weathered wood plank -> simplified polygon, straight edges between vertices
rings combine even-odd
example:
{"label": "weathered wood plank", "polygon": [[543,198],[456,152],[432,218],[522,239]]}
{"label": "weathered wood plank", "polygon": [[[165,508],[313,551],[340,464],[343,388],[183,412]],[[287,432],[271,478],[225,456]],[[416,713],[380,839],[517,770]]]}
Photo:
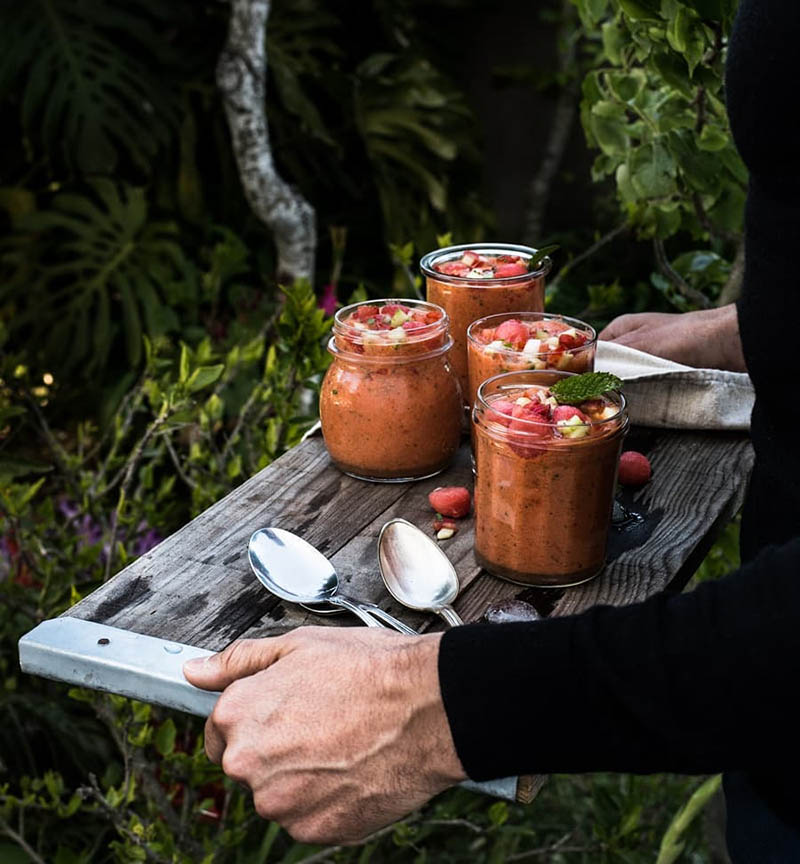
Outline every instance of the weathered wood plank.
{"label": "weathered wood plank", "polygon": [[[318,616],[272,598],[253,577],[244,554],[251,531],[273,523],[297,532],[331,558],[346,592],[376,602],[420,630],[439,626],[439,619],[402,609],[386,594],[378,573],[376,555],[377,535],[387,519],[400,515],[428,530],[432,518],[426,494],[438,485],[473,485],[468,446],[462,447],[455,465],[441,477],[413,484],[367,484],[345,476],[331,465],[320,438],[308,440],[263,470],[67,612],[71,615],[217,650],[240,636],[274,635],[308,623],[342,626],[356,623],[348,615]],[[654,466],[654,479],[635,496],[626,496],[627,505],[647,516],[642,525],[611,542],[612,559],[602,576],[588,585],[562,591],[534,591],[497,580],[479,570],[472,555],[472,518],[462,520],[460,532],[443,547],[458,571],[462,590],[456,606],[466,620],[479,619],[489,605],[517,595],[533,601],[544,613],[571,614],[596,603],[629,604],[688,578],[688,564],[710,541],[710,532],[733,514],[741,503],[753,457],[746,436],[640,432],[635,446],[649,452]]]}
{"label": "weathered wood plank", "polygon": [[259,527],[275,525],[295,530],[330,557],[379,513],[407,492],[401,484],[367,484],[345,476],[330,463],[322,439],[309,439],[243,484],[69,610],[70,615],[217,650],[246,631],[263,616],[272,614],[278,603],[255,581],[246,559],[246,544],[251,533]]}

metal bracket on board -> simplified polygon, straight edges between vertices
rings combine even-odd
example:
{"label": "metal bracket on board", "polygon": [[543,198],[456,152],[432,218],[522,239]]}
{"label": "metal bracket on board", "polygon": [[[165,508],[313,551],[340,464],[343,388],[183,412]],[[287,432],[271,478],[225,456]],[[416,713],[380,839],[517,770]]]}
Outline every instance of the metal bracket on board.
{"label": "metal bracket on board", "polygon": [[[210,714],[218,698],[218,693],[201,690],[189,684],[183,676],[182,665],[186,660],[211,655],[212,651],[66,616],[42,622],[19,640],[20,665],[23,672],[181,710],[204,717]],[[479,783],[467,781],[462,784],[465,788],[511,801],[516,801],[517,776]]]}
{"label": "metal bracket on board", "polygon": [[113,693],[203,716],[210,714],[218,698],[218,693],[201,690],[188,683],[182,674],[182,665],[188,659],[211,655],[211,651],[80,619],[67,616],[44,621],[19,640],[20,663],[22,671],[80,686]]}

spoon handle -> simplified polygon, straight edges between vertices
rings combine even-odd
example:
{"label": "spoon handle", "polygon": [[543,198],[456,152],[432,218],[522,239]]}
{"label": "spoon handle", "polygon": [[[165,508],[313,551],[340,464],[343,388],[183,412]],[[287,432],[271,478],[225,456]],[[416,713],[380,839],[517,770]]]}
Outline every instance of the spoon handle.
{"label": "spoon handle", "polygon": [[385,625],[380,622],[370,614],[342,595],[335,594],[327,598],[329,602],[342,607],[346,609],[361,619],[363,623],[370,627],[385,628]]}
{"label": "spoon handle", "polygon": [[362,610],[366,611],[386,624],[400,632],[407,635],[419,635],[418,632],[390,614],[377,605],[359,600],[358,605]]}
{"label": "spoon handle", "polygon": [[465,623],[450,605],[444,605],[434,610],[451,626],[460,626]]}

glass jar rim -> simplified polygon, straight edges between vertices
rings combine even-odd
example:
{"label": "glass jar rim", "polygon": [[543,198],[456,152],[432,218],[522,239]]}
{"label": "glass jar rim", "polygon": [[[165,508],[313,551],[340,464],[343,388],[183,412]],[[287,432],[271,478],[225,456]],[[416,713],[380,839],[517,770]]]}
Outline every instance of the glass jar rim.
{"label": "glass jar rim", "polygon": [[[591,325],[578,319],[554,313],[538,312],[511,312],[509,313],[499,313],[483,317],[472,322],[467,329],[467,336],[468,342],[478,345],[486,345],[477,339],[474,330],[480,329],[478,325],[486,326],[493,319],[511,320],[517,318],[524,321],[526,317],[535,320],[559,320],[569,324],[575,329],[581,329],[587,331],[591,334],[589,340],[582,345],[574,348],[566,349],[559,348],[542,351],[538,351],[536,356],[544,356],[559,351],[581,352],[595,345],[599,339],[596,329]],[[497,348],[495,353],[503,355],[522,355],[524,351],[511,348]]]}
{"label": "glass jar rim", "polygon": [[[562,378],[573,377],[576,373],[554,370],[517,370],[519,371],[504,372],[487,379],[479,385],[472,416],[476,419],[481,414],[488,425],[506,430],[505,424],[490,420],[487,413],[493,411],[491,403],[486,399],[485,390],[486,386],[495,384],[500,379],[516,378],[520,376],[531,377],[548,377],[553,384],[552,378]],[[615,395],[619,401],[617,405],[619,411],[610,417],[574,425],[593,428],[601,428],[606,424],[619,422],[622,429],[628,425],[627,401],[623,393],[616,390],[606,392]],[[537,431],[543,428],[552,429],[559,429],[557,422],[541,422],[523,418],[513,418],[525,424],[522,428],[515,428],[514,435],[529,435],[539,438]],[[538,384],[534,379],[526,384],[509,385],[508,389],[522,390]]]}
{"label": "glass jar rim", "polygon": [[[441,356],[449,352],[454,343],[452,338],[448,332],[442,344],[426,352],[414,352],[410,353],[399,351],[395,354],[371,354],[346,351],[336,345],[335,336],[331,336],[327,345],[327,349],[334,358],[379,366],[384,365],[396,365],[412,363],[428,360]],[[403,342],[398,345],[420,344],[418,343]],[[394,347],[386,343],[386,347]]]}
{"label": "glass jar rim", "polygon": [[484,278],[461,276],[440,273],[433,268],[433,264],[444,258],[449,259],[457,257],[467,251],[473,251],[491,255],[503,255],[512,253],[522,257],[530,258],[539,252],[537,248],[518,244],[495,242],[485,242],[454,245],[431,251],[422,256],[419,263],[420,269],[425,276],[444,282],[461,283],[491,287],[498,285],[524,283],[534,277],[542,277],[548,274],[552,268],[552,261],[549,256],[545,256],[538,269],[514,276],[495,278]]}
{"label": "glass jar rim", "polygon": [[[447,332],[449,328],[449,316],[444,308],[436,304],[418,299],[408,298],[384,298],[382,299],[361,301],[341,308],[334,313],[333,331],[335,335],[340,335],[357,344],[364,344],[364,334],[386,332],[382,331],[361,330],[348,324],[345,319],[360,307],[373,306],[380,308],[387,305],[401,305],[419,309],[438,312],[440,317],[430,323],[406,332],[406,338],[400,344],[418,343],[427,340],[443,331]],[[373,341],[377,344],[392,344],[388,339],[385,343],[378,339],[369,341]]]}

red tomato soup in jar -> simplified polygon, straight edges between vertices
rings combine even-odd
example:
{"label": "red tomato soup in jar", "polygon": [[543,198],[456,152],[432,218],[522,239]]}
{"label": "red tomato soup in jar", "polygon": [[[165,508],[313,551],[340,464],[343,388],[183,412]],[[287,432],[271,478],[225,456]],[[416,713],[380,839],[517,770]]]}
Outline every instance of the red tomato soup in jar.
{"label": "red tomato soup in jar", "polygon": [[332,461],[344,472],[360,479],[388,482],[400,482],[432,476],[448,466],[459,446],[462,426],[462,399],[459,384],[450,364],[449,355],[452,345],[447,314],[440,306],[416,300],[380,300],[351,305],[336,312],[329,350],[335,359],[323,379],[320,397],[320,413],[323,436]]}
{"label": "red tomato soup in jar", "polygon": [[596,351],[597,333],[591,326],[579,320],[558,315],[529,312],[520,312],[489,316],[473,322],[467,330],[468,354],[469,392],[470,405],[474,404],[478,386],[485,380],[498,374],[510,371],[556,369],[580,374],[593,371]]}
{"label": "red tomato soup in jar", "polygon": [[597,575],[604,565],[620,451],[628,426],[624,396],[614,391],[576,405],[559,404],[548,388],[569,374],[549,370],[502,373],[481,384],[473,413],[476,473],[475,494],[475,556],[479,564],[494,575],[518,583],[551,587],[579,584]]}
{"label": "red tomato soup in jar", "polygon": [[430,252],[421,259],[420,268],[426,279],[428,301],[442,306],[449,314],[454,345],[452,357],[453,366],[459,377],[465,399],[468,395],[467,346],[467,330],[472,321],[492,314],[519,311],[543,312],[544,306],[545,277],[551,266],[550,258],[546,258],[532,270],[530,264],[537,252],[534,248],[513,244],[488,243],[454,246]]}

